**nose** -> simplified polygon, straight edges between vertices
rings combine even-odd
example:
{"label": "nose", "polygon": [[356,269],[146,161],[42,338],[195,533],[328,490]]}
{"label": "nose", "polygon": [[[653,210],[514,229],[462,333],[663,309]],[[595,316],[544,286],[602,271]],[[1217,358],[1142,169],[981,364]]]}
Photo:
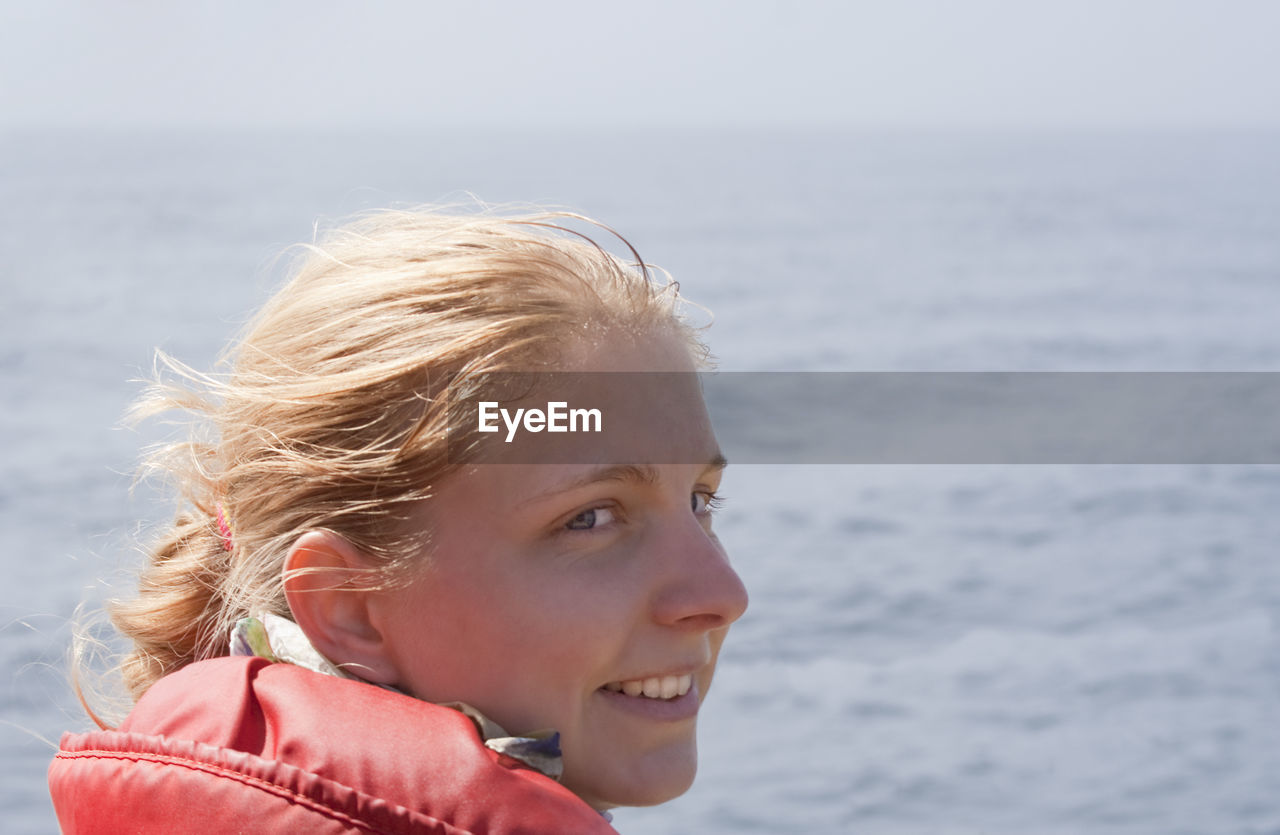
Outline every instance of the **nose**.
{"label": "nose", "polygon": [[745,585],[730,564],[725,551],[717,539],[691,517],[664,546],[667,556],[668,574],[654,601],[654,618],[659,623],[695,631],[706,631],[729,626],[745,612],[749,602]]}

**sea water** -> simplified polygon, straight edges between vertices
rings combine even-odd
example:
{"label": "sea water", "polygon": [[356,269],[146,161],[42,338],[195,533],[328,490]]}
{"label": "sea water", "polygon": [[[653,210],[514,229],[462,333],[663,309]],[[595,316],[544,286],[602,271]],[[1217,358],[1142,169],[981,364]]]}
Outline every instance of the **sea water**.
{"label": "sea water", "polygon": [[[1060,133],[650,130],[384,134],[12,132],[0,139],[0,378],[6,403],[0,414],[0,657],[10,674],[0,692],[0,796],[7,832],[55,829],[43,774],[60,732],[89,726],[66,685],[64,656],[74,607],[127,587],[138,527],[163,515],[155,491],[129,488],[141,445],[165,436],[165,427],[118,428],[157,347],[204,368],[281,276],[275,255],[322,224],[366,207],[479,199],[563,205],[609,221],[715,316],[707,337],[724,371],[1280,371],[1280,135],[1236,132]],[[700,775],[692,792],[660,808],[618,811],[615,826],[628,835],[651,833],[1280,833],[1280,466],[730,466],[718,529],[751,593],[752,607],[732,631],[700,722]]]}

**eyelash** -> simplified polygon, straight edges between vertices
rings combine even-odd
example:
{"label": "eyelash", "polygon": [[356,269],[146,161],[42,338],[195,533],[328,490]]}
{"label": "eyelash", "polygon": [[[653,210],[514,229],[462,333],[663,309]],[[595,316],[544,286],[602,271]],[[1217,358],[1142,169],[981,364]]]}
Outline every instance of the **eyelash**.
{"label": "eyelash", "polygon": [[[691,509],[697,516],[712,516],[723,506],[724,497],[713,491],[695,491],[691,496]],[[620,512],[616,506],[608,504],[603,504],[582,510],[563,524],[562,530],[569,532],[593,532],[597,530],[594,515],[591,519],[592,527],[570,527],[576,522],[589,514],[594,514],[602,510],[610,512],[616,517]],[[705,498],[701,513],[697,508],[697,499],[700,495]]]}
{"label": "eyelash", "polygon": [[[719,509],[723,507],[725,499],[722,495],[713,491],[697,491],[691,495],[695,498],[695,505],[697,496],[701,496],[705,497],[704,513],[708,515],[714,515]],[[695,507],[695,513],[697,512]]]}

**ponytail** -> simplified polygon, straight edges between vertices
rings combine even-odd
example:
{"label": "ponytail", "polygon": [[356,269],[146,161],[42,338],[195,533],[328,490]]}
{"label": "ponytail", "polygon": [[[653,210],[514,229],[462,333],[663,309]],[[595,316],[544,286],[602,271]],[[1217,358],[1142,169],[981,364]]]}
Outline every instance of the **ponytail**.
{"label": "ponytail", "polygon": [[110,620],[119,632],[134,642],[134,649],[121,661],[120,670],[130,694],[136,700],[159,678],[197,660],[225,654],[226,635],[220,633],[224,595],[223,584],[229,572],[230,555],[214,518],[185,511],[179,515],[166,539],[158,543],[140,575],[138,593],[133,599],[116,601],[108,606]]}

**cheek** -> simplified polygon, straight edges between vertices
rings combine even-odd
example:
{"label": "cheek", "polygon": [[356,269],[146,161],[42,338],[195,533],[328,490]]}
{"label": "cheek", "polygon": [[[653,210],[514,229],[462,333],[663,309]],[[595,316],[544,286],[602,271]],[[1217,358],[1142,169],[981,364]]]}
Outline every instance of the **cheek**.
{"label": "cheek", "polygon": [[396,666],[403,680],[402,686],[420,698],[432,701],[466,700],[482,710],[499,704],[508,715],[524,701],[534,708],[549,699],[569,696],[603,683],[595,679],[612,671],[633,630],[628,624],[633,615],[622,608],[617,599],[591,583],[564,573],[547,577],[516,576],[512,571],[486,580],[482,573],[458,576],[440,572],[417,582],[424,584],[397,598],[388,623]]}
{"label": "cheek", "polygon": [[[502,604],[480,578],[436,570],[417,580],[408,588],[393,590],[386,601],[383,627],[389,651],[402,678],[401,687],[419,698],[431,701],[465,700],[464,694],[476,691],[477,687],[496,684],[496,671],[502,669],[502,659],[496,657],[511,643],[502,617],[497,616]],[[492,659],[498,663],[486,663],[485,658]]]}
{"label": "cheek", "polygon": [[601,586],[566,576],[553,588],[525,594],[505,612],[508,647],[503,653],[516,665],[524,668],[529,679],[545,690],[566,693],[591,690],[605,683],[601,677],[616,674],[616,667],[635,638],[635,609]]}

